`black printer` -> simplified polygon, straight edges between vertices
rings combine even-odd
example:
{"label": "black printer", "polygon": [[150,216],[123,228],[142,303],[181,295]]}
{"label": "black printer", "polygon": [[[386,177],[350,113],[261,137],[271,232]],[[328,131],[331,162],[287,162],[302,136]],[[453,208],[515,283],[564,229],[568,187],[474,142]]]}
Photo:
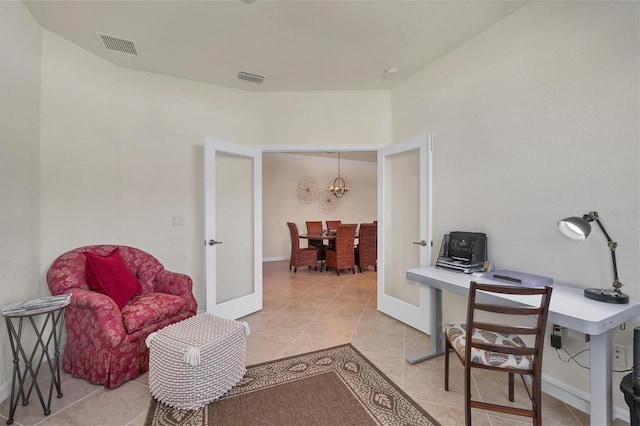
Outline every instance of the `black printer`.
{"label": "black printer", "polygon": [[487,239],[486,234],[477,232],[452,231],[444,236],[436,266],[466,273],[476,272],[485,270],[485,263],[487,260]]}

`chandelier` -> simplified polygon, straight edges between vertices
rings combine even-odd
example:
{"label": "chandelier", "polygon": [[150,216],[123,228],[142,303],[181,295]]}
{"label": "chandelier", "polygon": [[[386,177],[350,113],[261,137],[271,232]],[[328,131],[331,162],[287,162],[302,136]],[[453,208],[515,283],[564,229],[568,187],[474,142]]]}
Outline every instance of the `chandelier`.
{"label": "chandelier", "polygon": [[338,177],[334,181],[332,185],[328,188],[333,195],[338,198],[341,198],[345,193],[349,191],[349,187],[346,183],[344,179],[340,175],[340,152],[338,152]]}

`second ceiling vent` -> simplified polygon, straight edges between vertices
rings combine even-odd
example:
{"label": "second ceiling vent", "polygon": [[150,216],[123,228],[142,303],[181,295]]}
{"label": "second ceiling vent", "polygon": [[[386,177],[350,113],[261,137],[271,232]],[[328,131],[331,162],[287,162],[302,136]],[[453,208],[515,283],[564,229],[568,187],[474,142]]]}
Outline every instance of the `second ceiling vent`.
{"label": "second ceiling vent", "polygon": [[263,76],[258,75],[245,72],[239,71],[237,75],[237,78],[243,80],[256,83],[261,83],[263,82],[265,77]]}

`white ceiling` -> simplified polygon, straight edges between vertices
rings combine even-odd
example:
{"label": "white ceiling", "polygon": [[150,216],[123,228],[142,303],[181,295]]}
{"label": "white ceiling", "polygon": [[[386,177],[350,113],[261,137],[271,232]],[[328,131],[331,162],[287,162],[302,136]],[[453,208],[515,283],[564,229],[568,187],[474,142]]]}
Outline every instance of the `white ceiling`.
{"label": "white ceiling", "polygon": [[[295,1],[261,0],[248,4],[239,0],[179,1],[25,1],[26,6],[43,27],[119,66],[246,90],[374,90],[391,88],[523,6],[527,1],[503,0],[496,1],[370,0],[299,0]],[[137,57],[105,50],[96,33],[134,41],[139,53]],[[266,77],[262,84],[251,83],[235,78],[239,70]],[[385,78],[385,69],[396,67],[398,74],[392,79]]]}

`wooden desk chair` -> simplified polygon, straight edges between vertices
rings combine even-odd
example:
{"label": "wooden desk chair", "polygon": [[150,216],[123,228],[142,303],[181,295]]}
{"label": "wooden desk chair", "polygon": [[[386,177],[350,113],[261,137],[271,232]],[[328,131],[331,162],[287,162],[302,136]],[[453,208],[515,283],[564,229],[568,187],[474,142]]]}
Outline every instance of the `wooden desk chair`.
{"label": "wooden desk chair", "polygon": [[335,248],[326,248],[326,269],[332,268],[336,269],[337,275],[340,275],[340,269],[352,269],[352,273],[355,274],[355,267],[354,244],[355,235],[357,224],[342,224],[338,226],[336,233]]}
{"label": "wooden desk chair", "polygon": [[364,269],[366,266],[373,266],[375,271],[377,271],[377,224],[373,223],[364,223],[360,225],[359,232],[359,242],[356,248],[355,255],[356,263],[361,273]]}
{"label": "wooden desk chair", "polygon": [[290,231],[291,243],[291,254],[289,270],[294,266],[294,273],[297,273],[297,267],[306,266],[314,266],[317,271],[317,249],[313,247],[307,248],[300,248],[299,241],[299,235],[297,225],[291,222],[287,222]]}
{"label": "wooden desk chair", "polygon": [[[475,408],[531,417],[534,425],[541,425],[541,371],[545,329],[552,288],[548,287],[539,288],[510,285],[501,285],[479,284],[472,281],[469,293],[467,323],[445,326],[445,374],[444,389],[449,391],[449,353],[452,348],[465,367],[465,417],[466,425],[471,425],[471,409]],[[478,368],[508,372],[508,393],[509,401],[514,402],[514,374],[520,374],[531,402],[531,410],[508,405],[471,400],[471,368]],[[478,292],[509,294],[527,296],[533,306],[517,306],[503,302],[499,304],[478,302]],[[526,316],[534,317],[535,325],[515,325],[519,316],[521,324]],[[490,319],[479,321],[476,316],[485,316],[479,311],[492,313]],[[532,376],[531,392],[524,380],[523,374]],[[527,340],[533,340],[533,345],[527,345],[521,336],[528,336]]]}
{"label": "wooden desk chair", "polygon": [[[317,256],[317,260],[321,262],[321,272],[322,270],[322,262],[324,262],[326,258],[325,249],[326,247],[322,239],[308,239],[308,247],[315,247],[318,251]],[[323,235],[324,230],[323,229],[322,221],[306,221],[307,235]]]}

